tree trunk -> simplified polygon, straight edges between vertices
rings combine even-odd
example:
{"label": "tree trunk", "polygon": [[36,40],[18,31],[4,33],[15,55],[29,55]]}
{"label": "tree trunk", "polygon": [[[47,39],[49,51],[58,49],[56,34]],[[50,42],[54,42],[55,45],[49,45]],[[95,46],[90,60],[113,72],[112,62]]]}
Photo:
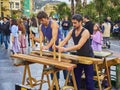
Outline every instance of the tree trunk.
{"label": "tree trunk", "polygon": [[74,0],[71,0],[71,10],[73,16],[74,14]]}
{"label": "tree trunk", "polygon": [[87,5],[87,0],[84,0],[83,3],[83,7]]}
{"label": "tree trunk", "polygon": [[75,0],[76,2],[76,7],[80,4],[78,3],[82,3],[82,1],[80,0]]}

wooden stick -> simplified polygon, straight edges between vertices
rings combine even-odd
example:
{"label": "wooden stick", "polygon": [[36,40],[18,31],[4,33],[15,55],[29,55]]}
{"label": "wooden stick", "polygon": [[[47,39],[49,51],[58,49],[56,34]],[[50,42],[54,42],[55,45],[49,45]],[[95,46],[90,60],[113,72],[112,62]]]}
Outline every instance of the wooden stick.
{"label": "wooden stick", "polygon": [[56,47],[55,49],[56,42],[55,44],[56,41],[54,37],[54,45],[53,43],[54,47],[53,54],[53,59],[56,59]]}
{"label": "wooden stick", "polygon": [[[58,61],[61,62],[61,52],[59,52],[58,57]],[[61,41],[59,38],[59,46]]]}
{"label": "wooden stick", "polygon": [[42,56],[42,36],[38,36],[40,37],[40,56]]}

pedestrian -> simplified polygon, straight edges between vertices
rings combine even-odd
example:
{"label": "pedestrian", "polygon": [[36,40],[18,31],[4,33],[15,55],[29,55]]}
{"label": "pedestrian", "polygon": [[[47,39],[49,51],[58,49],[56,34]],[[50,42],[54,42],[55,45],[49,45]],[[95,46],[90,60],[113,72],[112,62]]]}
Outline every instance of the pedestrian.
{"label": "pedestrian", "polygon": [[[35,16],[34,15],[31,19],[31,21],[30,32],[36,37],[38,33],[38,25],[37,20]],[[34,48],[38,45],[37,44],[34,40],[32,47]]]}
{"label": "pedestrian", "polygon": [[100,27],[98,23],[95,23],[93,29],[94,31],[92,36],[91,34],[92,42],[92,49],[95,51],[102,51],[102,42],[103,38],[102,37],[102,33]]}
{"label": "pedestrian", "polygon": [[25,27],[26,31],[26,35],[28,39],[27,42],[28,40],[28,46],[30,46],[30,40],[29,33],[30,35],[30,31],[29,27],[30,29],[29,24],[29,18],[28,20],[25,16],[23,19],[23,23]]}
{"label": "pedestrian", "polygon": [[107,20],[110,24],[111,26],[110,31],[112,34],[113,27],[114,25],[111,19],[112,18],[108,16],[107,19]]}
{"label": "pedestrian", "polygon": [[8,49],[8,45],[10,42],[10,32],[11,34],[10,29],[10,23],[8,18],[6,17],[3,18],[3,23],[1,27],[3,32],[3,40],[5,45],[5,49]]}
{"label": "pedestrian", "polygon": [[[61,31],[60,31],[58,23],[56,21],[50,20],[50,19],[46,13],[47,12],[41,11],[37,14],[38,22],[39,20],[41,24],[39,28],[40,37],[42,37],[42,41],[44,41],[45,37],[48,41],[48,43],[46,45],[42,46],[42,50],[48,50],[53,51],[53,48],[52,48],[54,44],[54,40],[55,42],[55,44],[58,45],[59,43],[59,39],[63,40],[63,37]],[[67,72],[64,70],[63,69],[64,78],[66,79]],[[34,38],[34,40],[39,42],[40,40],[38,38]],[[59,79],[59,71],[57,74],[57,78]],[[53,75],[51,77],[53,80]]]}
{"label": "pedestrian", "polygon": [[[85,15],[83,19],[84,23],[84,28],[88,29],[91,35],[93,34],[93,25],[94,25],[90,19],[88,15]],[[92,39],[89,40],[92,42]]]}
{"label": "pedestrian", "polygon": [[111,25],[106,18],[105,20],[104,18],[104,23],[102,24],[103,30],[104,28],[103,33],[103,47],[107,47],[110,48],[110,37]]}
{"label": "pedestrian", "polygon": [[1,17],[0,18],[0,47],[2,45],[3,41],[3,32],[2,27],[3,21]]}
{"label": "pedestrian", "polygon": [[20,19],[18,20],[19,24],[18,22],[19,35],[20,49],[22,50],[20,50],[22,54],[25,54],[26,52],[26,31],[25,26],[22,19]]}
{"label": "pedestrian", "polygon": [[12,19],[11,22],[11,27],[12,41],[12,49],[13,53],[20,53],[20,46],[18,38],[18,27],[16,19]]}
{"label": "pedestrian", "polygon": [[62,29],[64,37],[65,38],[66,37],[70,28],[70,20],[69,22],[67,15],[63,21],[62,20],[62,24],[61,27],[62,25]]}
{"label": "pedestrian", "polygon": [[[83,20],[81,15],[80,14],[76,14],[72,16],[72,21],[74,29],[71,30],[66,37],[61,43],[59,46],[55,46],[57,47],[59,52],[63,52],[74,51],[76,50],[76,54],[79,56],[95,57],[94,56],[93,51],[91,46],[90,43],[90,32],[86,29],[82,27]],[[74,70],[76,81],[77,85],[77,89],[80,90],[80,87],[82,83],[81,81],[82,71],[84,70],[85,75],[86,79],[85,77],[86,85],[86,90],[94,90],[93,72],[93,64],[90,65],[80,64],[81,63],[77,64],[77,66]],[[62,47],[70,40],[71,36],[73,38],[74,46],[68,47]]]}

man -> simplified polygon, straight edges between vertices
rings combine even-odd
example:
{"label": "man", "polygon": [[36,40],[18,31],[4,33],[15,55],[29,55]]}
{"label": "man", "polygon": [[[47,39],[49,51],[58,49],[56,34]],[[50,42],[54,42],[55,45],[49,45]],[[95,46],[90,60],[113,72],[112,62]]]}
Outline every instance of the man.
{"label": "man", "polygon": [[[92,56],[94,56],[93,53],[92,49],[90,45],[90,34],[88,30],[82,27],[82,22],[83,20],[81,15],[77,14],[76,14],[72,16],[72,21],[74,29],[70,31],[66,37],[61,43],[59,46],[55,46],[58,48],[59,52],[65,52],[72,51],[76,50],[76,54],[80,56],[94,57]],[[76,67],[74,71],[77,84],[77,86],[78,90],[80,90],[80,86],[82,82],[81,83],[81,79],[82,71],[84,70],[86,78],[86,90],[94,90],[93,74],[93,65],[77,64],[77,69]],[[65,48],[66,47],[60,47],[63,46],[68,42],[68,39],[69,41],[72,36],[74,42],[74,46],[69,47]]]}
{"label": "man", "polygon": [[5,46],[5,49],[8,49],[8,43],[10,43],[10,34],[11,32],[9,28],[10,28],[10,23],[7,17],[4,17],[3,19],[3,23],[1,27],[1,28],[3,32],[3,38]]}
{"label": "man", "polygon": [[65,20],[62,21],[62,26],[64,37],[65,38],[68,33],[68,32],[70,28],[70,23],[67,16],[66,15]]}
{"label": "man", "polygon": [[0,18],[0,47],[2,45],[3,41],[3,34],[2,27],[3,21],[1,17]]}
{"label": "man", "polygon": [[104,18],[104,23],[102,25],[103,29],[104,27],[103,32],[103,45],[104,47],[108,47],[109,50],[110,46],[110,33],[111,25],[106,18],[105,20]]}
{"label": "man", "polygon": [[107,18],[108,22],[112,25],[111,26],[110,32],[112,32],[113,28],[113,22],[111,21],[111,17],[108,16]]}
{"label": "man", "polygon": [[[54,44],[54,39],[56,41],[56,45],[60,44],[59,43],[59,39],[63,40],[62,34],[60,30],[59,31],[59,26],[56,21],[51,21],[48,16],[44,11],[40,11],[37,16],[38,20],[39,22],[40,20],[41,26],[39,28],[40,36],[42,37],[42,41],[43,41],[45,37],[46,37],[48,41],[47,45],[42,47],[42,50],[48,50],[53,51],[52,47]],[[66,79],[67,72],[65,71],[63,71],[64,77]],[[39,42],[40,40],[38,38],[34,38],[35,41]],[[57,76],[59,79],[59,75],[57,72]],[[53,75],[52,78],[53,80]]]}
{"label": "man", "polygon": [[[88,15],[85,15],[83,20],[85,24],[84,27],[84,28],[88,29],[91,35],[93,34],[93,25],[92,20],[91,22]],[[93,39],[89,40],[92,41],[92,40]]]}

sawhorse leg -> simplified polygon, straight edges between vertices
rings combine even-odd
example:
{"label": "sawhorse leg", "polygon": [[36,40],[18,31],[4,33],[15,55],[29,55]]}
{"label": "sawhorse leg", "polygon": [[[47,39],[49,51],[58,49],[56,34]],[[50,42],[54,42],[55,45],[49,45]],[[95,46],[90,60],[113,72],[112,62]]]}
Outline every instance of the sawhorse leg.
{"label": "sawhorse leg", "polygon": [[30,81],[30,87],[33,87],[31,74],[29,64],[25,64],[23,77],[22,82],[23,86],[25,83],[26,73],[28,69],[28,77]]}
{"label": "sawhorse leg", "polygon": [[110,74],[110,70],[109,70],[106,58],[104,58],[105,70],[107,76],[105,78],[107,77],[107,79],[109,87],[105,88],[105,90],[111,90],[112,86],[111,83]]}
{"label": "sawhorse leg", "polygon": [[58,79],[56,75],[57,72],[59,72],[55,70],[53,74],[53,78],[51,88],[50,86],[50,90],[54,90],[53,89],[54,84],[56,86],[56,90],[59,90],[59,86]]}
{"label": "sawhorse leg", "polygon": [[41,81],[39,90],[42,90],[42,86],[44,77],[45,74],[47,77],[48,86],[50,89],[50,82],[49,75],[44,73],[44,69],[48,67],[45,65],[44,64],[43,69],[41,79]]}
{"label": "sawhorse leg", "polygon": [[95,64],[95,70],[97,75],[97,79],[99,88],[99,90],[102,90],[102,86],[101,85],[99,73],[98,66],[99,65]]}
{"label": "sawhorse leg", "polygon": [[69,80],[69,76],[72,75],[73,85],[74,85],[74,89],[77,90],[77,86],[75,77],[74,70],[71,70],[70,72],[69,70],[65,81],[64,87],[65,85],[66,87]]}

